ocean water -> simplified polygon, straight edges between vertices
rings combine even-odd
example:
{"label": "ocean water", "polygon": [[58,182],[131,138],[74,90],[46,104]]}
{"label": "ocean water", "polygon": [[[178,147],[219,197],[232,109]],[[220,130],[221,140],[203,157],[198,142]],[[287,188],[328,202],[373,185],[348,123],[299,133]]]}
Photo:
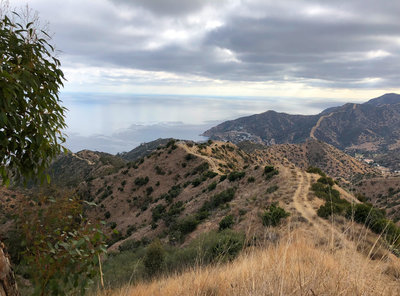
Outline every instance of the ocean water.
{"label": "ocean water", "polygon": [[128,151],[144,142],[152,141],[158,138],[174,137],[174,138],[200,141],[207,139],[199,135],[206,130],[224,121],[271,110],[295,114],[315,114],[328,107],[340,104],[331,100],[258,97],[220,97],[156,95],[104,94],[86,93],[61,93],[62,104],[68,109],[66,120],[68,127],[65,131],[67,135],[66,147],[75,152],[85,149],[114,153]]}

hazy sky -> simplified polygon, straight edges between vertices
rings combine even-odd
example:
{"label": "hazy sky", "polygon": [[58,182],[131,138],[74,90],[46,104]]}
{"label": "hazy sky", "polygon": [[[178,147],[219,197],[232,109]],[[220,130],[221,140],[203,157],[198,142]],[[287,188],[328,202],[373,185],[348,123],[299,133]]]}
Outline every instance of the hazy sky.
{"label": "hazy sky", "polygon": [[29,6],[39,12],[42,20],[49,21],[57,49],[61,51],[60,57],[67,80],[64,92],[95,92],[154,94],[177,94],[303,97],[360,99],[364,100],[389,92],[398,92],[400,88],[400,2],[396,0],[332,0],[328,1],[276,0],[135,0],[11,0],[10,5],[18,7],[29,2]]}

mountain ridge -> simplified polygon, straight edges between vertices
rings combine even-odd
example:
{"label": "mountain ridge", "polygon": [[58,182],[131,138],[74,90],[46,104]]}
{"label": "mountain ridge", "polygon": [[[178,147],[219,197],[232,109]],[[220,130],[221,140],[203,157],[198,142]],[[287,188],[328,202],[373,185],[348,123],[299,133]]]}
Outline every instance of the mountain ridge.
{"label": "mountain ridge", "polygon": [[398,148],[396,143],[400,143],[400,95],[390,93],[370,100],[362,104],[348,103],[341,106],[329,108],[315,115],[293,115],[285,113],[279,113],[271,110],[261,113],[224,122],[206,131],[202,134],[213,140],[229,141],[236,144],[242,141],[247,140],[266,145],[279,144],[293,144],[305,142],[309,138],[320,140],[349,153],[364,152],[385,153],[390,150]]}

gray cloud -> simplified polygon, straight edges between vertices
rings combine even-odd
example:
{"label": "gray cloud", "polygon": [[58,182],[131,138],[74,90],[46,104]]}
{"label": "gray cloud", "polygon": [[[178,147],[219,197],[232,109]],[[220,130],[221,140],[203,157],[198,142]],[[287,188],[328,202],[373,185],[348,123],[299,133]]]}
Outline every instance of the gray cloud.
{"label": "gray cloud", "polygon": [[400,7],[396,1],[353,0],[345,1],[303,1],[299,0],[271,1],[209,1],[147,0],[129,1],[105,0],[94,3],[83,1],[71,1],[67,3],[57,4],[36,0],[31,5],[49,19],[56,36],[57,47],[63,51],[62,61],[66,67],[86,66],[111,67],[168,72],[186,75],[199,75],[207,78],[236,81],[300,81],[308,85],[347,88],[398,87],[400,60]]}
{"label": "gray cloud", "polygon": [[114,3],[118,5],[126,5],[132,7],[140,7],[150,11],[151,12],[158,15],[165,15],[169,16],[182,15],[195,12],[199,10],[208,4],[213,2],[210,0],[192,0],[188,1],[174,0],[138,0],[134,1],[126,0],[114,0]]}

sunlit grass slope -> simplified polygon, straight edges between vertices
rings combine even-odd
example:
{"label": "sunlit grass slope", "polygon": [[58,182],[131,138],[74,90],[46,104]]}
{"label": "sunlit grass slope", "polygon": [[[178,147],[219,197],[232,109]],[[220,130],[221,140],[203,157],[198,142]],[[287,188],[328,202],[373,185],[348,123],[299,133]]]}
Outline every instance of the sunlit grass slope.
{"label": "sunlit grass slope", "polygon": [[247,250],[236,260],[230,263],[216,266],[194,268],[182,274],[160,279],[147,283],[140,283],[134,286],[127,286],[118,290],[98,292],[102,296],[109,295],[113,296],[126,295],[161,295],[165,296],[186,295],[312,295],[400,295],[400,265],[398,259],[391,256],[384,256],[377,260],[372,260],[360,253],[355,248],[343,247],[334,247],[329,243],[323,243],[320,238],[314,238],[312,233],[306,233],[302,231],[291,234],[288,238],[282,239],[275,245],[260,249]]}

